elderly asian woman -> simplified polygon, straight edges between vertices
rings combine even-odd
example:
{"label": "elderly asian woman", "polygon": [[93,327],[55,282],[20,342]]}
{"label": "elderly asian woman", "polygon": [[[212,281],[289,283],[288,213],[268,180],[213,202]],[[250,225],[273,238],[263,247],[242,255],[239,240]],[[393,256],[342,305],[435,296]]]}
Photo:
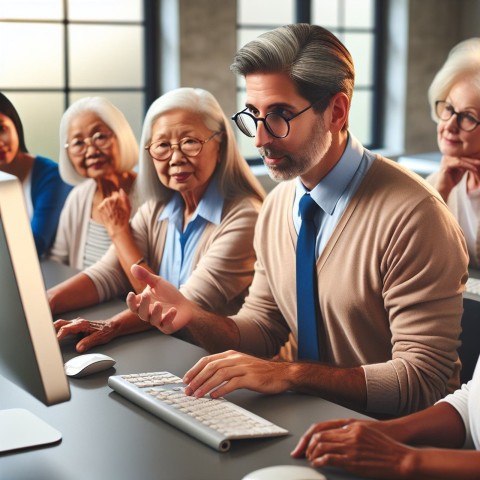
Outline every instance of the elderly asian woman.
{"label": "elderly asian woman", "polygon": [[49,255],[52,259],[81,270],[93,264],[103,256],[111,244],[111,238],[108,228],[111,219],[101,211],[104,203],[114,192],[121,191],[125,196],[130,195],[132,202],[127,199],[128,205],[135,204],[133,197],[133,186],[137,174],[133,171],[138,159],[138,144],[132,129],[123,113],[107,99],[102,97],[85,97],[76,101],[65,111],[60,124],[60,142],[59,165],[60,174],[64,181],[75,186],[66,201],[61,216],[56,238]]}
{"label": "elderly asian woman", "polygon": [[440,169],[427,179],[439,192],[458,221],[465,235],[471,266],[480,266],[480,236],[479,232],[480,208],[480,131],[478,127],[480,123],[480,38],[471,38],[460,43],[453,48],[444,64],[435,76],[428,93],[433,118],[437,123],[437,140],[442,156]]}
{"label": "elderly asian woman", "polygon": [[[236,312],[242,303],[252,279],[255,256],[253,246],[253,233],[264,192],[239,151],[230,123],[212,94],[202,89],[180,88],[164,94],[152,104],[146,115],[142,132],[139,175],[137,182],[144,201],[130,223],[119,220],[114,237],[114,244],[103,259],[90,268],[49,291],[50,304],[54,314],[104,301],[118,295],[126,295],[132,286],[138,293],[146,286],[133,278],[127,266],[139,264],[160,275],[182,292],[184,296],[206,309],[228,313]],[[149,327],[128,309],[105,322],[87,321],[81,318],[73,321],[58,320],[55,324],[59,340],[70,334],[83,333],[87,335],[76,345],[79,353],[95,345],[105,343],[118,336],[144,330]],[[74,295],[81,290],[83,295]]]}

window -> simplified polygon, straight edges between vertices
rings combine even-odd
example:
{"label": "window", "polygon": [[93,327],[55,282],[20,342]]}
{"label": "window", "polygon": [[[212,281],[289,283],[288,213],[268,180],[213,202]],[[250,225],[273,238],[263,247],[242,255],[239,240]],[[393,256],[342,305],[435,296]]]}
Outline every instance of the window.
{"label": "window", "polygon": [[61,116],[68,105],[80,97],[98,95],[106,97],[124,112],[138,138],[143,120],[145,99],[144,10],[143,0],[0,0],[0,44],[4,46],[0,60],[0,90],[8,96],[19,112],[24,126],[27,146],[32,153],[44,155],[56,160],[58,156],[58,129]]}
{"label": "window", "polygon": [[[356,79],[350,114],[350,131],[368,148],[380,148],[381,135],[379,118],[381,109],[380,100],[381,87],[378,76],[381,40],[380,21],[382,17],[381,4],[379,0],[309,0],[261,0],[238,0],[238,11],[237,40],[239,48],[250,40],[267,31],[287,23],[303,22],[321,25],[333,32],[345,45],[352,55],[356,70]],[[258,157],[258,153],[251,139],[239,134],[238,138],[243,153],[248,158]],[[237,97],[238,111],[245,107],[245,87],[243,78],[238,78]]]}

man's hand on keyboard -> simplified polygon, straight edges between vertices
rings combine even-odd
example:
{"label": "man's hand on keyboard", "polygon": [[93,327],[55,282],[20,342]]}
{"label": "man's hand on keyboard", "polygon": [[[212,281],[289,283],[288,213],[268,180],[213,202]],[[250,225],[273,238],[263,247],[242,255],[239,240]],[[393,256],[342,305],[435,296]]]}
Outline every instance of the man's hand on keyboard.
{"label": "man's hand on keyboard", "polygon": [[202,397],[209,393],[213,399],[227,394],[237,389],[244,388],[263,393],[272,394],[278,393],[288,390],[291,386],[289,379],[291,363],[270,361],[231,350],[225,352],[205,357],[200,360],[185,374],[183,381],[188,385],[185,391],[187,395]]}
{"label": "man's hand on keyboard", "polygon": [[131,312],[135,313],[142,319],[166,334],[171,334],[176,332],[189,323],[192,317],[192,305],[179,291],[176,287],[160,277],[137,265],[133,265],[131,269],[132,274],[139,280],[148,284],[142,293],[138,294],[130,292],[126,299],[127,305]]}

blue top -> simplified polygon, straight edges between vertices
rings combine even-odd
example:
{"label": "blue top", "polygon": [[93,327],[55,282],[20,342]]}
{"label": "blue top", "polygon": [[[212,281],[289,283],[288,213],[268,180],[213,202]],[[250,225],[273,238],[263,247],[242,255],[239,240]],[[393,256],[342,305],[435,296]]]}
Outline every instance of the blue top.
{"label": "blue top", "polygon": [[[316,252],[316,258],[318,258],[333,232],[342,215],[374,160],[372,155],[363,155],[364,149],[356,139],[349,134],[347,145],[341,158],[328,174],[309,192],[311,196],[320,207],[319,211],[316,213],[314,221],[317,229]],[[293,219],[297,234],[300,230],[301,220],[299,209],[299,203],[302,196],[308,191],[304,186],[298,177],[293,208]]]}
{"label": "blue top", "polygon": [[159,221],[168,219],[169,223],[165,242],[164,253],[160,267],[159,275],[178,288],[187,281],[191,274],[193,260],[200,238],[208,223],[220,225],[224,203],[224,199],[218,188],[218,179],[215,175],[210,182],[192,217],[183,231],[183,223],[184,203],[180,194],[176,192],[165,207],[159,217]]}
{"label": "blue top", "polygon": [[53,243],[56,233],[60,215],[62,209],[66,198],[72,187],[63,182],[59,174],[58,165],[53,161],[47,158],[36,155],[32,170],[31,179],[31,196],[33,208],[33,216],[31,220],[31,226],[38,255],[40,257],[45,254],[48,249]]}

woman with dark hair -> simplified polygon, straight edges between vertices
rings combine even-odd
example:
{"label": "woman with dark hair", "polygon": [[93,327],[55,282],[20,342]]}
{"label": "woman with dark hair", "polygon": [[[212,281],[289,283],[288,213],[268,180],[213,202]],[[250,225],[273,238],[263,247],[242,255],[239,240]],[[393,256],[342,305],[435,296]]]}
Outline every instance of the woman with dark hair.
{"label": "woman with dark hair", "polygon": [[0,170],[18,177],[22,184],[24,190],[27,209],[30,218],[33,235],[38,255],[41,257],[51,245],[54,240],[62,207],[71,187],[64,183],[60,177],[57,164],[46,157],[32,155],[28,152],[25,141],[22,123],[19,114],[8,98],[0,92]]}

